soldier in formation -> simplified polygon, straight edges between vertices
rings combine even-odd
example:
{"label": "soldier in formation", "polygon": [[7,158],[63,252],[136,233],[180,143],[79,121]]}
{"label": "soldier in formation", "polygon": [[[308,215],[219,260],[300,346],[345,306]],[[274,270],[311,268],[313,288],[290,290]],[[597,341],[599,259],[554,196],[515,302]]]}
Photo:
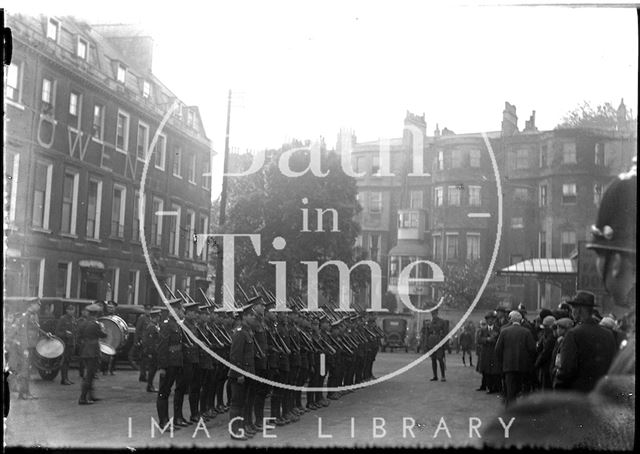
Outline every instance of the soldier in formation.
{"label": "soldier in formation", "polygon": [[[209,421],[222,413],[229,412],[230,435],[233,440],[246,440],[262,430],[265,416],[270,416],[278,426],[297,422],[304,413],[329,406],[329,399],[335,400],[353,391],[331,392],[327,395],[319,391],[302,392],[263,383],[248,376],[252,374],[284,385],[322,387],[343,387],[373,379],[373,365],[382,333],[376,324],[374,315],[361,313],[344,318],[330,307],[321,313],[301,312],[302,301],[291,299],[287,302],[288,311],[275,311],[276,301],[270,292],[262,288],[251,297],[242,291],[243,305],[230,311],[214,305],[203,293],[205,304],[198,304],[186,294],[169,302],[180,318],[184,317],[185,330],[170,316],[155,330],[152,323],[147,327],[142,341],[152,370],[154,351],[160,376],[157,404],[159,425],[164,428],[170,422],[168,398],[175,383],[173,430],[196,423],[200,420]],[[229,368],[209,354],[208,349],[238,368]],[[189,418],[182,412],[186,395],[189,402]],[[265,407],[270,394],[270,415],[265,415]],[[147,382],[152,387],[152,375],[150,371]]]}

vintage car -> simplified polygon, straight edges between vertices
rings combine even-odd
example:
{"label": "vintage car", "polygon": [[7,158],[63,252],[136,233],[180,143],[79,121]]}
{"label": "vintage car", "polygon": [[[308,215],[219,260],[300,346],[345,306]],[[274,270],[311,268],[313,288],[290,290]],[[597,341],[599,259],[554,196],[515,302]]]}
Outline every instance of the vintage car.
{"label": "vintage car", "polygon": [[393,351],[396,349],[404,349],[407,353],[410,347],[411,329],[414,324],[414,318],[413,314],[398,313],[394,314],[390,314],[379,317],[378,322],[385,336],[381,341],[381,349],[383,352],[387,350]]}

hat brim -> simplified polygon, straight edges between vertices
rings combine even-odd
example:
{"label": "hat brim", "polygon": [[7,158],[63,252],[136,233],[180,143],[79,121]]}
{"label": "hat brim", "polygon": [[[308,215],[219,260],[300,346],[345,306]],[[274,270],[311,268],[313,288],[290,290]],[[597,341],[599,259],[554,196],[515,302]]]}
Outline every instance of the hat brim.
{"label": "hat brim", "polygon": [[605,241],[599,242],[601,241],[592,241],[594,242],[587,243],[585,247],[592,250],[608,250],[633,254],[637,253],[635,248],[627,247],[625,245],[614,242]]}

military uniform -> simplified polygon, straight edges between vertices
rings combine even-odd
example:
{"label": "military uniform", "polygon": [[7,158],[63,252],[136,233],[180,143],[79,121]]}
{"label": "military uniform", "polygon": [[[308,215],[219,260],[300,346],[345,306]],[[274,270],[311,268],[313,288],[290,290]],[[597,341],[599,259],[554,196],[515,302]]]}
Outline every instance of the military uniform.
{"label": "military uniform", "polygon": [[[80,337],[82,340],[82,348],[80,352],[80,356],[84,362],[86,369],[84,374],[79,403],[81,405],[91,404],[97,400],[93,394],[94,389],[93,384],[98,367],[98,363],[101,356],[99,340],[108,337],[101,323],[94,318],[90,316],[82,326],[80,333]],[[93,304],[86,309],[94,313],[100,311],[100,306]]]}
{"label": "military uniform", "polygon": [[[248,379],[240,373],[233,369],[230,369],[228,375],[231,391],[231,407],[229,413],[231,424],[230,432],[233,439],[244,439],[244,436],[248,434],[246,430],[248,424],[244,420],[247,413],[246,403]],[[240,326],[234,329],[230,351],[229,361],[234,365],[249,373],[255,373],[255,348],[252,330],[246,323],[242,323]]]}
{"label": "military uniform", "polygon": [[19,397],[21,399],[28,399],[35,398],[31,395],[29,386],[30,380],[30,363],[31,359],[35,353],[35,349],[40,335],[39,317],[37,312],[27,311],[18,318],[16,325],[16,337],[14,341],[15,350]]}
{"label": "military uniform", "polygon": [[[264,355],[256,357],[255,363],[256,373],[259,377],[268,378],[269,360],[274,357],[269,354],[269,346],[267,338],[266,328],[264,320],[260,319],[258,328],[254,329],[254,338],[256,343]],[[266,397],[269,390],[269,386],[263,383],[257,382],[256,387],[253,413],[255,417],[255,427],[261,430],[264,419],[264,409]]]}
{"label": "military uniform", "polygon": [[[141,336],[141,354],[146,365],[147,369],[146,379],[148,392],[156,392],[157,390],[153,387],[153,383],[158,366],[157,350],[159,341],[159,332],[160,330],[159,325],[150,320]],[[159,314],[159,311],[155,312]]]}
{"label": "military uniform", "polygon": [[134,345],[132,351],[136,351],[139,352],[140,361],[139,366],[139,382],[147,382],[147,375],[149,368],[149,362],[147,357],[144,353],[143,342],[143,338],[148,326],[152,323],[150,318],[147,314],[143,314],[138,317],[134,339]]}
{"label": "military uniform", "polygon": [[[437,314],[433,314],[433,318],[426,331],[426,341],[425,350],[428,351],[437,345],[446,335],[448,331],[448,321],[442,319],[437,316]],[[441,345],[431,356],[433,377],[430,381],[437,381],[438,379],[437,367],[439,362],[442,379],[441,380],[446,382],[445,373],[445,351],[446,345]]]}
{"label": "military uniform", "polygon": [[[192,412],[190,419],[191,422],[196,422],[201,417],[207,419],[214,416],[209,412],[210,408],[209,403],[213,385],[215,368],[214,367],[213,357],[208,354],[205,350],[198,346],[199,358],[198,367],[199,379],[194,381],[194,386],[198,386],[197,393],[198,402],[197,405],[197,413],[192,413],[196,409],[192,407]],[[212,346],[209,342],[210,340],[206,335],[206,320],[202,320],[207,316],[201,315],[201,319],[196,322],[198,338],[211,350]],[[190,403],[192,399],[192,394],[190,390]]]}
{"label": "military uniform", "polygon": [[[178,376],[176,386],[174,401],[174,423],[178,425],[190,425],[183,415],[183,404],[185,395],[189,395],[190,416],[198,416],[199,372],[199,368],[200,348],[190,339],[186,333],[183,333],[182,339],[183,359],[182,373]],[[194,334],[196,331],[195,322],[185,320],[185,324]]]}
{"label": "military uniform", "polygon": [[74,384],[68,378],[68,374],[69,364],[75,351],[78,332],[78,324],[74,316],[66,313],[57,321],[55,333],[65,344],[63,357],[63,361],[61,367],[61,384],[66,385]]}
{"label": "military uniform", "polygon": [[[183,334],[181,328],[171,316],[160,325],[157,355],[158,367],[160,371],[159,388],[157,400],[157,409],[160,427],[164,427],[169,422],[168,405],[168,400],[172,387],[178,378],[182,374],[183,360]],[[176,398],[174,395],[174,402]]]}

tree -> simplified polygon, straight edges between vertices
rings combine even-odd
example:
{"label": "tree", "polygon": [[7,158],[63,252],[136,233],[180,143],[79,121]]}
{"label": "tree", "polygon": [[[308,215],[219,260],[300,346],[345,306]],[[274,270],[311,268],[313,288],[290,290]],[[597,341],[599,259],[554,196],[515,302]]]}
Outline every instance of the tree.
{"label": "tree", "polygon": [[[462,265],[452,265],[446,266],[444,270],[445,279],[442,285],[442,289],[444,296],[444,302],[448,307],[465,309],[470,306],[477,294],[485,277],[486,271],[480,262],[476,261],[472,262],[468,262]],[[493,308],[499,302],[499,298],[496,293],[498,288],[492,277],[489,281],[481,297],[477,307],[482,308]]]}
{"label": "tree", "polygon": [[[297,140],[278,149],[267,153],[271,158],[260,171],[245,177],[229,178],[228,193],[227,221],[223,227],[224,232],[237,234],[246,233],[261,234],[261,255],[257,256],[250,241],[246,239],[237,240],[235,249],[236,281],[249,285],[260,283],[275,290],[275,266],[268,262],[281,261],[287,264],[287,294],[294,296],[303,292],[301,283],[306,283],[307,267],[299,263],[303,261],[316,261],[320,265],[329,260],[340,260],[350,267],[360,259],[355,254],[355,240],[361,228],[354,218],[361,209],[356,199],[357,192],[355,180],[342,172],[340,156],[322,146],[312,151],[321,153],[322,170],[330,173],[324,177],[316,177],[310,171],[299,177],[289,177],[282,174],[278,166],[279,157],[287,150],[310,145]],[[328,266],[319,273],[318,286],[323,295],[336,300],[339,293],[339,277],[336,267]],[[309,165],[310,150],[299,150],[289,158],[291,170],[302,171]],[[358,267],[352,274],[352,288],[364,286],[368,275],[366,267]],[[284,238],[286,245],[282,250],[275,249],[272,242],[279,237]],[[235,155],[233,159],[243,161],[247,168],[252,157],[245,155]],[[317,209],[324,210],[321,227],[316,226]],[[334,213],[337,213],[338,232],[332,231]],[[306,212],[308,222],[306,228],[303,222]]]}
{"label": "tree", "polygon": [[610,130],[615,130],[623,128],[628,128],[630,124],[634,123],[623,104],[617,109],[608,103],[594,107],[587,101],[583,102],[566,114],[562,121],[556,128],[573,128],[577,127]]}

